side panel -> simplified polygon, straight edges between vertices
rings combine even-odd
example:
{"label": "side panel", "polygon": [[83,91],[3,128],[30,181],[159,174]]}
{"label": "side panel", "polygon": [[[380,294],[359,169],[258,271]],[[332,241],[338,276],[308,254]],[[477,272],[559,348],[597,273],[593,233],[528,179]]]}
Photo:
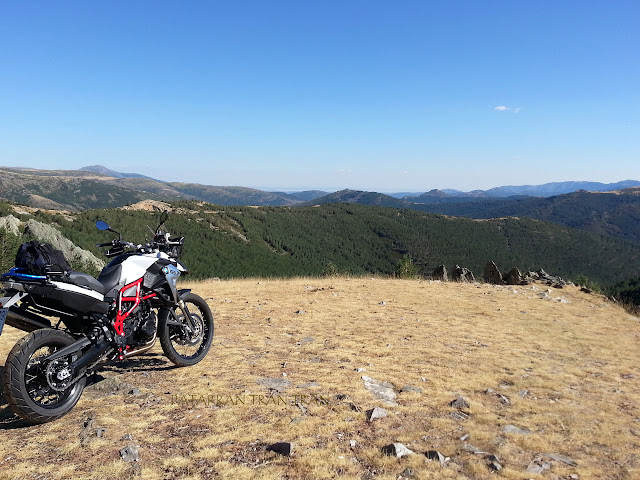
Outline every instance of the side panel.
{"label": "side panel", "polygon": [[154,255],[135,255],[127,258],[122,264],[122,275],[121,280],[126,284],[131,283],[143,277],[148,269],[158,260],[158,257]]}

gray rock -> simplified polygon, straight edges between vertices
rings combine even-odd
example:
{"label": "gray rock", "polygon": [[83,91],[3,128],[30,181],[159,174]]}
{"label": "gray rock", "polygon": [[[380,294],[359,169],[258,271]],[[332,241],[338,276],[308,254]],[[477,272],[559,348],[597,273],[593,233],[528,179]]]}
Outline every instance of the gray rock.
{"label": "gray rock", "polygon": [[406,385],[401,388],[400,393],[422,393],[422,389],[421,388],[410,385]]}
{"label": "gray rock", "polygon": [[520,428],[516,426],[509,424],[510,425],[505,425],[502,429],[505,433],[523,435],[528,435],[532,433],[532,431],[527,429]]}
{"label": "gray rock", "polygon": [[452,270],[452,281],[459,282],[474,282],[475,278],[471,270],[464,267],[460,267],[459,265],[455,265]]}
{"label": "gray rock", "polygon": [[455,411],[450,413],[450,416],[456,420],[465,420],[469,418],[469,414],[467,414],[461,411]]}
{"label": "gray rock", "polygon": [[257,379],[257,383],[271,390],[276,390],[274,391],[282,392],[286,390],[290,385],[289,379],[281,378],[270,378],[266,377],[266,378]]}
{"label": "gray rock", "polygon": [[447,281],[449,280],[447,270],[445,266],[444,265],[440,265],[433,270],[432,274],[432,278],[435,280]]}
{"label": "gray rock", "polygon": [[566,464],[567,465],[574,467],[578,466],[578,465],[574,460],[567,456],[556,454],[546,454],[547,457],[552,459]]}
{"label": "gray rock", "polygon": [[131,441],[133,440],[133,436],[130,434],[126,434],[120,438],[122,439],[121,440]]}
{"label": "gray rock", "polygon": [[305,314],[306,312],[307,311],[300,309],[302,310],[299,310],[295,312],[294,313],[298,315]]}
{"label": "gray rock", "polygon": [[552,465],[548,462],[544,462],[540,456],[530,462],[526,470],[527,473],[537,474],[541,474],[550,469]]}
{"label": "gray rock", "polygon": [[484,270],[483,279],[488,283],[500,285],[504,284],[501,272],[493,261],[490,261],[485,265]]}
{"label": "gray rock", "polygon": [[129,445],[119,451],[120,456],[123,461],[128,462],[135,462],[139,461],[139,452],[137,447],[133,445]]}
{"label": "gray rock", "polygon": [[363,379],[365,389],[371,392],[378,398],[383,401],[386,405],[393,406],[397,405],[396,401],[396,394],[393,389],[393,384],[386,382],[379,381],[367,376],[362,376],[362,381]]}
{"label": "gray rock", "polygon": [[358,446],[358,442],[356,440],[352,439],[349,443],[351,448],[356,448]]}
{"label": "gray rock", "polygon": [[127,393],[134,396],[140,396],[141,394],[141,392],[139,388],[134,388],[136,387],[132,388],[127,392]]}
{"label": "gray rock", "polygon": [[439,461],[440,465],[444,467],[445,465],[450,459],[438,451],[436,450],[430,450],[426,452],[425,451],[425,455],[428,460],[435,461]]}
{"label": "gray rock", "polygon": [[384,408],[378,407],[376,407],[366,412],[367,419],[369,422],[373,422],[374,420],[382,418],[386,418],[388,416],[388,412]]}
{"label": "gray rock", "polygon": [[96,435],[98,438],[102,438],[107,431],[109,429],[105,428],[97,428],[96,431]]}
{"label": "gray rock", "polygon": [[505,284],[510,285],[519,285],[523,283],[524,279],[523,274],[515,267],[507,273],[503,275],[503,280]]}
{"label": "gray rock", "polygon": [[457,398],[450,402],[450,406],[459,409],[466,409],[470,408],[470,405],[468,401],[463,397],[459,395],[458,394]]}
{"label": "gray rock", "polygon": [[462,448],[463,448],[463,450],[467,452],[474,453],[474,454],[479,452],[484,453],[480,449],[475,446],[471,444],[465,443]]}
{"label": "gray rock", "polygon": [[529,392],[529,391],[525,389],[518,392],[518,396],[521,398],[524,398]]}
{"label": "gray rock", "polygon": [[289,442],[278,442],[267,446],[266,450],[286,456],[290,456],[294,449],[294,444]]}
{"label": "gray rock", "polygon": [[499,471],[503,469],[502,464],[496,461],[491,461],[488,465],[490,469],[494,470],[495,471]]}
{"label": "gray rock", "polygon": [[469,439],[470,437],[470,433],[469,435],[468,433],[460,437],[460,441],[464,441],[463,442]]}
{"label": "gray rock", "polygon": [[383,447],[382,446],[382,451],[385,455],[392,456],[399,458],[410,455],[416,453],[408,449],[403,443],[392,443]]}
{"label": "gray rock", "polygon": [[319,387],[319,384],[316,382],[307,382],[309,383],[298,384],[296,388],[306,389],[309,388],[314,388]]}
{"label": "gray rock", "polygon": [[400,475],[403,477],[413,477],[415,473],[412,468],[407,467],[402,471]]}

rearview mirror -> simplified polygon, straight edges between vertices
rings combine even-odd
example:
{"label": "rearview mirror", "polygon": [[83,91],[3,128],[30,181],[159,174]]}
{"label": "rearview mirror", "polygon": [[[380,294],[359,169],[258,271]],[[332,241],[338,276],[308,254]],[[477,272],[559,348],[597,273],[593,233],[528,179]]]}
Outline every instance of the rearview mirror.
{"label": "rearview mirror", "polygon": [[109,225],[105,222],[101,220],[97,220],[95,224],[97,229],[100,230],[110,230],[110,229]]}

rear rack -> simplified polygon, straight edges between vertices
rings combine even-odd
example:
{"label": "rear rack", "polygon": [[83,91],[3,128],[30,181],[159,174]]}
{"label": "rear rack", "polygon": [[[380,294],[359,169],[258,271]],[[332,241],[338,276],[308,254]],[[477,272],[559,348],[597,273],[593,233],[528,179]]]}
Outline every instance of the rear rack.
{"label": "rear rack", "polygon": [[5,278],[9,278],[24,281],[47,281],[47,276],[28,274],[30,273],[25,273],[24,269],[20,269],[16,267],[12,267],[8,272],[2,274],[1,277]]}

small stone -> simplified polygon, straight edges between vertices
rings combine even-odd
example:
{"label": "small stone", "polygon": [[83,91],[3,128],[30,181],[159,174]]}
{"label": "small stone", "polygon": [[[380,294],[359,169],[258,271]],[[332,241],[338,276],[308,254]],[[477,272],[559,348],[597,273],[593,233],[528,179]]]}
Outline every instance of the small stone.
{"label": "small stone", "polygon": [[525,389],[518,392],[518,396],[521,398],[523,398],[529,393],[528,390]]}
{"label": "small stone", "polygon": [[128,433],[121,437],[121,440],[130,441],[134,440],[133,439],[133,436],[130,434]]}
{"label": "small stone", "polygon": [[457,398],[450,402],[450,406],[451,406],[458,409],[468,409],[470,406],[469,402],[463,397],[459,395],[458,394]]}
{"label": "small stone", "polygon": [[128,394],[135,396],[140,396],[141,394],[141,392],[139,388],[134,388],[136,387],[132,388],[128,391]]}
{"label": "small stone", "polygon": [[428,460],[437,461],[439,461],[442,467],[443,466],[444,467],[446,463],[450,460],[449,457],[446,457],[438,451],[436,450],[430,450],[426,452],[425,451],[425,455]]}
{"label": "small stone", "polygon": [[276,390],[274,391],[282,392],[286,390],[290,385],[289,379],[281,378],[262,378],[258,380],[257,379],[257,383],[271,390]]}
{"label": "small stone", "polygon": [[378,398],[383,401],[388,405],[393,406],[397,405],[396,400],[396,394],[393,389],[393,384],[386,382],[379,381],[367,376],[362,376],[362,381],[363,379],[365,389],[371,392]]}
{"label": "small stone", "polygon": [[377,419],[384,418],[388,417],[388,412],[384,408],[378,407],[376,407],[366,412],[367,417],[367,421],[372,422]]}
{"label": "small stone", "polygon": [[413,454],[414,452],[407,448],[404,444],[400,443],[393,443],[382,447],[382,451],[385,455],[392,456],[399,458]]}
{"label": "small stone", "polygon": [[358,373],[364,372],[367,370],[364,368],[357,368],[354,370]]}
{"label": "small stone", "polygon": [[98,438],[102,438],[108,429],[106,428],[97,428],[96,431],[96,435]]}
{"label": "small stone", "polygon": [[502,470],[503,467],[502,466],[499,462],[495,461],[488,463],[489,468],[495,471],[499,471]]}
{"label": "small stone", "polygon": [[470,434],[466,433],[468,434],[466,434],[461,437],[460,436],[460,441],[463,441],[464,442],[470,438]]}
{"label": "small stone", "polygon": [[125,462],[135,462],[139,461],[139,452],[137,447],[133,445],[129,445],[119,451],[121,459]]}
{"label": "small stone", "polygon": [[294,448],[294,444],[287,442],[277,442],[267,447],[266,450],[286,456],[290,456],[292,453]]}
{"label": "small stone", "polygon": [[400,393],[422,393],[422,389],[421,388],[410,385],[406,385],[401,388]]}
{"label": "small stone", "polygon": [[386,302],[384,301],[382,301],[377,304],[380,306],[386,306]]}
{"label": "small stone", "polygon": [[579,465],[574,461],[574,460],[567,456],[556,454],[547,454],[546,456],[551,459],[554,460],[564,463],[570,466],[575,467]]}
{"label": "small stone", "polygon": [[465,420],[469,418],[469,415],[463,412],[459,411],[454,411],[456,412],[451,412],[450,415],[453,418],[457,420]]}
{"label": "small stone", "polygon": [[298,315],[304,314],[307,312],[304,310],[299,310],[295,312],[294,313]]}
{"label": "small stone", "polygon": [[537,474],[541,474],[550,469],[552,464],[543,461],[541,457],[538,457],[530,462],[526,470],[527,473]]}
{"label": "small stone", "polygon": [[408,467],[404,469],[401,474],[402,477],[413,477],[414,475],[414,471],[410,468]]}
{"label": "small stone", "polygon": [[356,440],[352,439],[349,443],[351,448],[356,448],[358,444]]}
{"label": "small stone", "polygon": [[531,430],[519,428],[519,427],[509,424],[510,425],[506,425],[501,429],[506,433],[522,435],[528,435],[532,433]]}

